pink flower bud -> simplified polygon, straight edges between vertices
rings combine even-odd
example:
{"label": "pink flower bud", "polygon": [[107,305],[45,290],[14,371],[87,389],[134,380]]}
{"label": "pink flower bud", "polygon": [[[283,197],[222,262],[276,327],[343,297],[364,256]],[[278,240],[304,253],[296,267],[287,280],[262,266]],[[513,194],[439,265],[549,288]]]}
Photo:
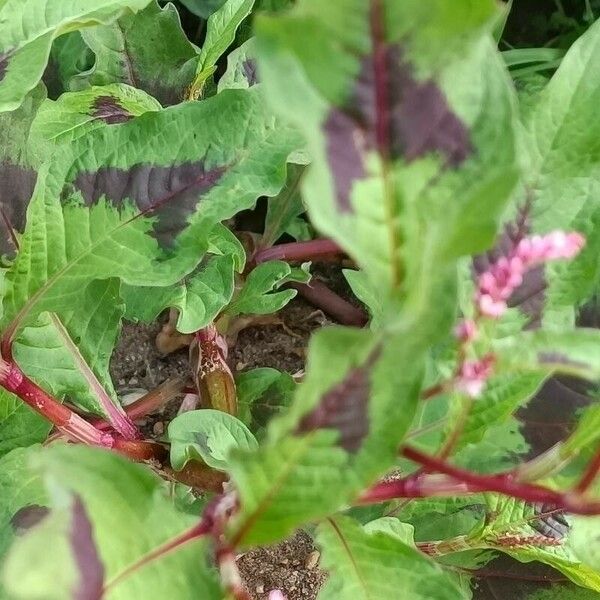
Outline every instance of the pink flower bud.
{"label": "pink flower bud", "polygon": [[458,323],[454,330],[454,334],[457,339],[462,342],[466,342],[474,340],[478,334],[478,329],[476,324],[474,320],[469,319],[465,319]]}
{"label": "pink flower bud", "polygon": [[479,360],[467,360],[462,363],[455,380],[454,387],[457,391],[461,392],[472,398],[476,398],[480,396],[487,382],[493,371],[494,358],[493,355],[487,355]]}

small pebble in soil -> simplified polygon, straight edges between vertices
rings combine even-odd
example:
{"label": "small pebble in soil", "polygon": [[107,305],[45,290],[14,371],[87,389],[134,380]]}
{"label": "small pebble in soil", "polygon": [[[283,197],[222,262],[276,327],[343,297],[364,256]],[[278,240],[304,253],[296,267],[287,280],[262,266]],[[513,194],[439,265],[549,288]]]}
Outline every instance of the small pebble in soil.
{"label": "small pebble in soil", "polygon": [[315,568],[317,565],[319,561],[320,557],[320,552],[316,550],[313,550],[307,557],[305,563],[305,568],[310,570]]}
{"label": "small pebble in soil", "polygon": [[153,433],[158,436],[158,435],[162,435],[164,432],[164,423],[161,421],[157,421],[153,426]]}

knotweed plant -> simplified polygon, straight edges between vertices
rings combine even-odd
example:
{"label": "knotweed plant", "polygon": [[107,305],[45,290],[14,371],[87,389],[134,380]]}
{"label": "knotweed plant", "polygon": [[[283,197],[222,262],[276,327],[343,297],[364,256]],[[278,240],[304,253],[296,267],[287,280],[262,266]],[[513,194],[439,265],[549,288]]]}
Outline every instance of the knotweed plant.
{"label": "knotweed plant", "polygon": [[[543,63],[543,75],[511,71],[516,54],[498,52],[496,38],[508,8],[495,0],[228,0],[222,3],[184,1],[196,27],[181,28],[179,5],[151,0],[0,0],[0,596],[17,599],[251,598],[235,563],[241,553],[282,540],[302,527],[314,537],[327,578],[318,596],[324,599],[468,599],[489,561],[502,552],[524,563],[539,560],[575,584],[600,593],[600,414],[595,386],[600,376],[600,332],[592,326],[600,280],[600,24],[593,24],[568,50]],[[299,293],[337,322],[311,334],[304,372],[288,374],[264,366],[239,373],[228,356],[241,328],[267,323]],[[163,351],[189,345],[190,376],[171,379],[124,407],[108,371],[122,321],[155,323],[166,310],[170,316],[158,339]],[[182,394],[185,408],[158,439],[143,435],[137,421]],[[341,267],[352,294],[340,295],[313,273],[310,262],[325,260]],[[262,225],[245,232],[242,216],[253,210]],[[295,598],[289,589],[266,590],[269,599]]]}

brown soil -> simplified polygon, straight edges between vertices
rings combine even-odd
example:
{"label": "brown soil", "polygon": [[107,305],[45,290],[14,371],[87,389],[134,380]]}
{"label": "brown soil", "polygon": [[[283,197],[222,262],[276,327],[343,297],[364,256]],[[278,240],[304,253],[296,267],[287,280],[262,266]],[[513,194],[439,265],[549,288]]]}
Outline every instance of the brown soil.
{"label": "brown soil", "polygon": [[[259,367],[271,367],[294,374],[303,370],[306,348],[311,331],[330,322],[322,313],[301,299],[296,299],[277,315],[280,321],[276,324],[248,327],[239,333],[235,346],[230,351],[229,361],[234,372]],[[296,535],[275,546],[255,549],[243,555],[238,562],[244,582],[253,599],[265,600],[271,590],[280,589],[291,600],[314,600],[326,575],[317,566],[318,554],[309,535],[300,530]],[[143,325],[126,323],[111,363],[111,372],[119,393],[126,393],[139,389],[150,390],[170,377],[189,374],[187,350],[183,350],[164,357],[157,352],[154,341],[162,324]],[[169,421],[175,416],[181,400],[178,399],[138,422],[146,436],[160,438]]]}

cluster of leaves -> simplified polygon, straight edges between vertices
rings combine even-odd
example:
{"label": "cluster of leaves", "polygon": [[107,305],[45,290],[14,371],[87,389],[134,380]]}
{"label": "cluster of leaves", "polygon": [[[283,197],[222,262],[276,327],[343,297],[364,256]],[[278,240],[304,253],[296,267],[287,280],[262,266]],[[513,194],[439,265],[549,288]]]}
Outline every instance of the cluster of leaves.
{"label": "cluster of leaves", "polygon": [[[557,374],[596,382],[600,377],[600,331],[576,326],[600,283],[600,127],[595,115],[600,96],[600,23],[591,26],[560,59],[560,67],[548,81],[520,73],[517,87],[506,69],[523,58],[499,53],[494,37],[505,14],[494,0],[297,0],[184,0],[199,26],[192,42],[182,28],[177,6],[150,0],[6,1],[0,3],[0,215],[2,355],[0,365],[0,594],[9,598],[220,598],[225,591],[243,598],[233,579],[220,581],[204,534],[212,533],[219,561],[232,551],[280,540],[298,528],[312,523],[328,577],[321,598],[409,597],[446,600],[471,597],[472,576],[497,552],[550,565],[578,585],[600,592],[598,518],[564,513],[563,507],[531,501],[528,495],[567,491],[572,512],[591,512],[577,482],[600,440],[599,413],[588,383],[579,395],[566,386],[558,401],[573,397],[573,426],[545,446],[527,424],[549,408]],[[203,340],[243,315],[264,315],[281,309],[297,293],[283,284],[306,284],[308,272],[280,260],[258,261],[226,224],[262,197],[269,199],[264,230],[254,245],[264,251],[283,237],[308,240],[314,230],[336,243],[356,267],[344,271],[349,285],[370,312],[367,328],[329,326],[312,335],[303,383],[270,368],[238,374],[235,388],[223,382],[229,373],[222,354],[208,355]],[[170,455],[158,472],[175,477],[195,468],[218,474],[235,506],[221,524],[220,513],[181,484],[165,483],[148,464],[136,464],[114,452],[143,444],[118,399],[107,368],[123,319],[152,322],[166,309],[177,309],[177,332],[194,335],[206,377],[202,393],[235,394],[235,401],[185,413],[170,422],[165,442]],[[522,238],[559,229],[583,233],[587,245],[573,261],[540,265],[525,276],[500,319],[485,324],[476,351],[493,357],[493,371],[480,397],[472,401],[450,383],[463,357],[452,330],[460,317],[473,317],[473,279]],[[476,483],[426,473],[398,451],[405,444],[476,475]],[[388,473],[414,480],[410,502],[391,497],[367,507],[370,487]],[[53,424],[62,432],[113,450],[46,441]],[[498,493],[508,476],[493,476],[484,490],[484,475],[509,470],[513,496]],[[47,420],[52,402],[65,401],[66,421]],[[102,435],[88,416],[112,425]]]}

